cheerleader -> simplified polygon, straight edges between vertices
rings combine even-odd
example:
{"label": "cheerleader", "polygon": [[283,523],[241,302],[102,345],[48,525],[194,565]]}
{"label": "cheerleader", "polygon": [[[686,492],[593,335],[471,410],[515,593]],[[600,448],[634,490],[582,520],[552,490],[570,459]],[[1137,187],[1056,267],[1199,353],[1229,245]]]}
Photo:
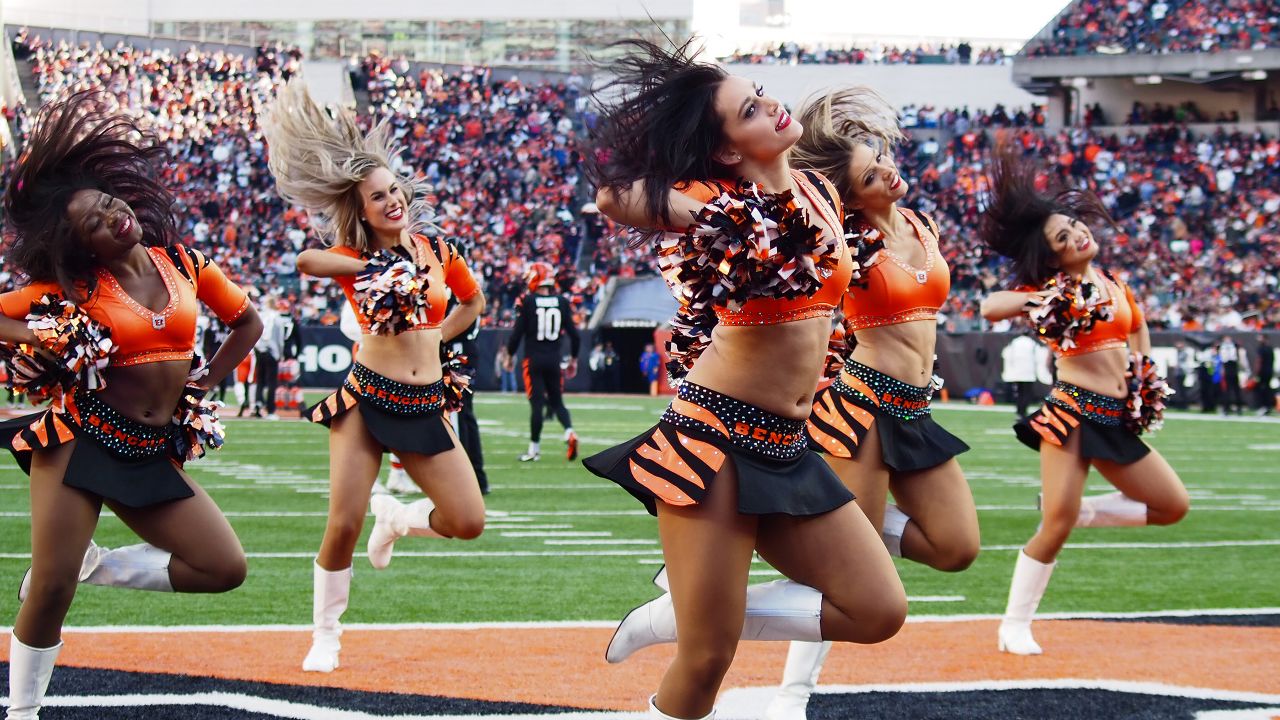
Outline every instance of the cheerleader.
{"label": "cheerleader", "polygon": [[[609,68],[617,100],[603,107],[594,171],[600,209],[625,225],[671,230],[653,245],[659,264],[683,305],[676,320],[677,374],[686,374],[675,399],[656,426],[631,441],[585,460],[589,471],[620,484],[657,516],[669,592],[631,612],[621,623],[605,654],[610,663],[621,661],[637,649],[660,642],[677,642],[677,652],[648,707],[655,718],[711,718],[718,689],[740,639],[880,642],[896,634],[906,615],[905,593],[881,541],[839,478],[809,447],[803,428],[824,360],[832,315],[847,287],[854,266],[842,237],[840,199],[822,175],[791,170],[786,157],[802,129],[778,102],[748,80],[694,60],[688,44],[672,52],[642,41],[629,41],[626,54]],[[748,571],[755,552],[789,579],[747,587]]]}
{"label": "cheerleader", "polygon": [[[1018,440],[1040,452],[1042,495],[1042,524],[1017,557],[1005,614],[998,632],[998,649],[1020,656],[1042,653],[1032,635],[1030,624],[1055,566],[1055,559],[1075,527],[1169,525],[1180,521],[1189,510],[1189,496],[1174,469],[1139,437],[1141,431],[1158,428],[1164,387],[1147,357],[1152,349],[1144,316],[1127,284],[1093,263],[1100,249],[1089,222],[1112,224],[1096,196],[1079,190],[1060,190],[1051,194],[1037,191],[1035,170],[1005,145],[996,151],[990,201],[980,227],[980,238],[988,247],[1011,261],[1015,290],[994,292],[981,303],[982,316],[991,322],[1028,313],[1054,353],[1059,379],[1040,410],[1015,425]],[[1082,498],[1090,466],[1097,470],[1118,492]]]}
{"label": "cheerleader", "polygon": [[[10,361],[31,369],[43,362],[81,360],[78,383],[30,390],[51,397],[50,410],[0,425],[0,435],[30,477],[32,562],[18,592],[21,601],[10,642],[8,719],[36,719],[61,646],[60,629],[79,583],[168,592],[225,592],[240,586],[246,575],[246,559],[238,539],[216,504],[184,471],[182,463],[203,453],[202,443],[220,444],[217,420],[202,399],[250,353],[263,327],[245,293],[199,252],[172,244],[176,235],[173,195],[155,180],[167,156],[158,141],[125,116],[111,113],[105,97],[87,91],[44,106],[6,192],[3,211],[15,237],[7,259],[30,278],[30,285],[0,296],[0,334]],[[196,322],[201,302],[231,329],[209,364],[193,369]],[[103,504],[145,542],[112,550],[93,544],[92,538]],[[109,331],[110,341],[84,333],[87,318]],[[90,344],[112,352],[87,353]],[[34,347],[43,361],[26,353]],[[106,366],[100,376],[91,367]]]}
{"label": "cheerleader", "polygon": [[[462,257],[452,244],[413,232],[429,214],[422,187],[392,170],[388,125],[382,123],[364,135],[346,112],[331,117],[313,101],[302,82],[294,80],[281,89],[262,123],[270,152],[269,164],[282,197],[311,211],[333,246],[326,250],[310,249],[298,255],[298,270],[311,276],[333,278],[342,286],[363,331],[352,371],[339,390],[306,412],[309,419],[330,429],[330,503],[326,530],[314,565],[313,644],[302,664],[305,671],[330,672],[338,667],[342,616],[348,604],[353,553],[369,504],[377,520],[366,545],[369,561],[376,569],[388,566],[396,540],[404,536],[471,539],[482,534],[485,508],[472,468],[444,414],[447,398],[455,387],[441,365],[441,342],[466,330],[483,310],[484,297]],[[384,453],[393,450],[427,498],[405,506],[386,494],[370,497]],[[446,316],[447,292],[451,290],[460,304]]]}
{"label": "cheerleader", "polygon": [[[833,384],[819,392],[806,427],[811,442],[850,490],[891,553],[946,571],[962,571],[971,565],[979,550],[979,529],[973,497],[955,456],[969,447],[938,425],[930,414],[938,310],[945,302],[950,286],[949,268],[942,255],[937,225],[925,214],[903,206],[909,188],[892,155],[901,137],[894,111],[873,91],[855,88],[834,92],[809,105],[802,115],[803,133],[790,157],[797,166],[815,169],[830,178],[844,204],[844,236],[859,259],[861,272],[842,299],[843,325],[854,346]],[[830,643],[792,643],[780,688],[765,715],[772,720],[802,720]],[[890,491],[896,503],[886,503]]]}

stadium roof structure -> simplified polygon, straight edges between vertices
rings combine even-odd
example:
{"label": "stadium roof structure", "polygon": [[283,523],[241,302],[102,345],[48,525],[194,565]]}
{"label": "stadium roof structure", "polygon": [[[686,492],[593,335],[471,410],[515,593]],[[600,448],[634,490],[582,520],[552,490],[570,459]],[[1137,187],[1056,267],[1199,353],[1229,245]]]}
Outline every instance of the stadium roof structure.
{"label": "stadium roof structure", "polygon": [[1271,48],[1263,50],[1223,51],[1207,53],[1133,54],[1108,54],[1032,57],[1021,55],[1014,57],[1013,68],[1014,81],[1028,91],[1039,94],[1052,94],[1055,88],[1073,84],[1076,78],[1133,78],[1140,84],[1155,84],[1167,80],[1206,85],[1227,82],[1264,80],[1280,73],[1280,49]]}
{"label": "stadium roof structure", "polygon": [[662,278],[655,276],[634,278],[613,277],[609,280],[600,302],[588,325],[590,329],[614,327],[658,327],[664,325],[675,315],[678,305]]}

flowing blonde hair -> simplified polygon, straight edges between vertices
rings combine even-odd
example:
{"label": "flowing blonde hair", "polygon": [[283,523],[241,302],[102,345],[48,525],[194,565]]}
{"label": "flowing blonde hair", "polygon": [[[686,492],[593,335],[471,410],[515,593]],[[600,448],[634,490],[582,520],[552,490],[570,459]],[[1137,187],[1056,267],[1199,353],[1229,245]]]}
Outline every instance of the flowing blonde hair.
{"label": "flowing blonde hair", "polygon": [[903,139],[896,112],[883,97],[870,88],[858,86],[834,90],[820,97],[808,99],[800,116],[803,131],[802,136],[791,151],[790,159],[793,167],[816,170],[826,176],[833,184],[846,204],[853,199],[854,184],[849,173],[850,154],[860,144],[888,153]]}
{"label": "flowing blonde hair", "polygon": [[315,228],[327,242],[365,252],[371,247],[371,230],[360,218],[363,201],[357,186],[377,168],[386,168],[404,187],[411,233],[426,228],[433,213],[426,200],[426,186],[416,178],[393,169],[390,161],[399,151],[391,142],[391,129],[387,121],[380,122],[366,134],[361,132],[350,112],[339,110],[331,116],[310,95],[304,82],[294,77],[281,89],[260,120],[269,150],[269,168],[274,176],[278,193],[288,202],[304,207],[313,216]]}

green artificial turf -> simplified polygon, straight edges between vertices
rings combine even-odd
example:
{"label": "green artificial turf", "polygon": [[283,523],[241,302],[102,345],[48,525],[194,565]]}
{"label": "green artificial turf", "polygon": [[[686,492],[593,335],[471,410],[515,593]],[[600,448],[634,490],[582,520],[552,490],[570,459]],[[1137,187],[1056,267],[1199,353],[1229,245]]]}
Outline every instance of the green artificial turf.
{"label": "green artificial turf", "polygon": [[[428,622],[612,620],[656,593],[649,582],[660,558],[655,523],[627,493],[564,459],[559,426],[550,420],[544,433],[543,458],[535,464],[516,461],[527,443],[528,405],[522,396],[485,394],[476,399],[492,493],[487,499],[488,509],[511,514],[491,517],[485,535],[471,542],[408,538],[397,545],[397,551],[457,553],[448,557],[397,556],[387,571],[373,571],[357,547],[355,585],[347,622]],[[1175,414],[1151,443],[1172,462],[1193,495],[1193,512],[1174,527],[1081,530],[1073,534],[1041,610],[1064,612],[1276,607],[1280,599],[1280,422],[1229,422]],[[68,625],[216,625],[307,624],[311,614],[311,559],[323,532],[328,463],[326,431],[300,421],[231,420],[227,419],[228,446],[187,467],[226,511],[250,557],[250,577],[242,588],[224,595],[179,596],[82,586],[68,618]],[[1017,443],[1009,429],[1013,411],[940,407],[936,419],[973,446],[961,459],[979,507],[984,550],[970,570],[945,574],[901,559],[897,563],[910,596],[964,596],[962,601],[912,603],[913,614],[996,613],[1002,611],[1016,550],[1037,525],[1038,456]],[[16,611],[16,590],[30,545],[26,478],[6,454],[0,466],[0,624],[10,624]],[[654,423],[666,400],[635,397],[568,397],[585,455],[629,438]],[[1087,548],[1089,544],[1179,543],[1271,540],[1254,546],[1148,548],[1137,547]],[[137,541],[118,520],[107,514],[94,537],[101,545],[114,546]],[[535,537],[511,535],[528,525],[544,526],[522,531],[590,534]],[[605,545],[565,544],[584,540],[643,541]],[[1088,492],[1104,492],[1108,487],[1095,473]],[[759,565],[756,579],[769,579],[767,566]],[[300,557],[260,557],[272,553],[296,553]]]}

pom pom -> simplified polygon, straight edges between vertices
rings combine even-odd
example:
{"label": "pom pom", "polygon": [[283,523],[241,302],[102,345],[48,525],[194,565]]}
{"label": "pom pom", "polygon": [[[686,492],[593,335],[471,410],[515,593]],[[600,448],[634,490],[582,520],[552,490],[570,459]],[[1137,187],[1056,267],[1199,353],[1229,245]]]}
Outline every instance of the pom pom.
{"label": "pom pom", "polygon": [[1076,347],[1075,336],[1091,331],[1097,321],[1110,321],[1114,315],[1114,306],[1110,300],[1102,301],[1099,289],[1093,283],[1062,273],[1048,280],[1042,290],[1053,291],[1046,297],[1035,295],[1028,301],[1025,309],[1038,336],[1045,341],[1057,344],[1063,351]]}
{"label": "pom pom", "polygon": [[368,319],[370,332],[379,335],[396,335],[426,322],[429,305],[426,293],[429,281],[428,270],[418,266],[411,260],[393,251],[383,250],[372,255],[364,269],[358,273],[353,286],[361,313]]}
{"label": "pom pom", "polygon": [[847,215],[844,222],[844,235],[846,244],[852,256],[853,268],[850,285],[867,288],[867,277],[869,270],[880,261],[880,252],[885,248],[883,232],[868,224],[858,215]]}
{"label": "pom pom", "polygon": [[1150,357],[1133,352],[1130,357],[1130,366],[1126,374],[1129,391],[1126,400],[1125,426],[1136,434],[1140,434],[1159,431],[1163,424],[1163,416],[1166,405],[1166,399],[1175,392],[1160,374],[1156,365]]}
{"label": "pom pom", "polygon": [[442,379],[444,384],[445,406],[446,412],[459,412],[463,407],[463,400],[465,395],[472,392],[471,383],[474,372],[467,364],[467,357],[448,348],[442,344],[440,353],[442,370]]}
{"label": "pom pom", "polygon": [[692,368],[696,360],[711,343],[711,334],[717,322],[715,315],[710,312],[698,313],[682,305],[670,322],[672,335],[667,344],[668,361],[665,366],[672,385],[683,379]]}
{"label": "pom pom", "polygon": [[844,366],[846,358],[852,350],[848,341],[849,336],[844,326],[842,322],[833,328],[829,341],[822,377],[828,379],[833,379],[839,376]]}
{"label": "pom pom", "polygon": [[174,415],[173,422],[178,426],[172,440],[175,457],[184,462],[194,460],[204,456],[207,449],[220,449],[225,442],[225,430],[216,412],[222,403],[205,399],[209,390],[193,385],[187,385],[179,399]]}
{"label": "pom pom", "polygon": [[659,269],[679,301],[696,313],[706,313],[719,306],[737,309],[748,300],[759,297],[787,299],[813,294],[838,265],[842,242],[839,238],[822,239],[820,230],[809,222],[806,212],[797,205],[790,190],[776,194],[764,193],[758,185],[742,182],[733,192],[725,192],[705,206],[682,233],[664,232],[656,239]]}
{"label": "pom pom", "polygon": [[105,372],[117,347],[111,338],[110,329],[91,319],[75,304],[53,294],[46,294],[32,304],[26,323],[38,339],[38,345],[5,345],[0,349],[13,389],[28,396],[32,403],[51,401],[62,407],[77,388],[94,391],[106,388]]}

